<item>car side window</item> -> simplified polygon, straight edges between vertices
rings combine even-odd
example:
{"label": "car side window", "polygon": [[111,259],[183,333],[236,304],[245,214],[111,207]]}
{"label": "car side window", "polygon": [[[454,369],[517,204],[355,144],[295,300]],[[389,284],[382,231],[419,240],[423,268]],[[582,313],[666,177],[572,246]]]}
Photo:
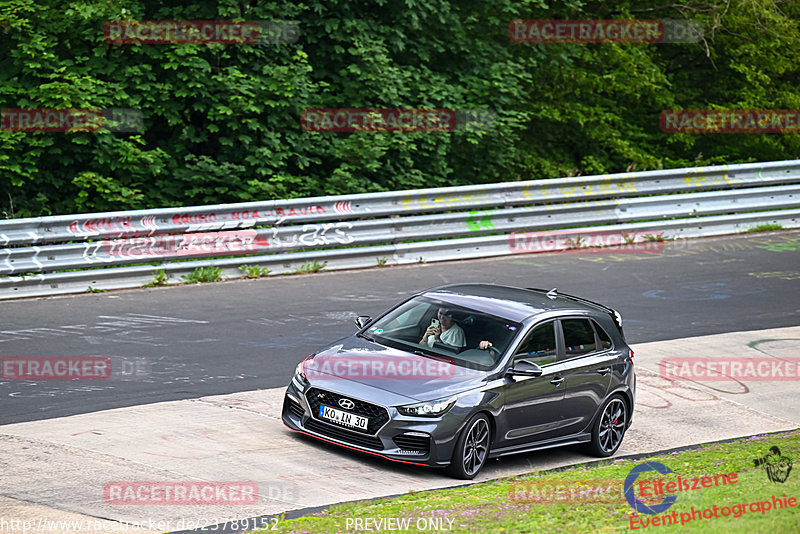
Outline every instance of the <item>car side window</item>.
{"label": "car side window", "polygon": [[593,326],[595,327],[595,331],[597,332],[600,344],[599,350],[608,350],[612,348],[613,344],[610,338],[604,329],[596,322],[592,321]]}
{"label": "car side window", "polygon": [[555,331],[555,321],[550,322],[537,326],[528,334],[515,353],[513,359],[514,363],[520,360],[527,360],[540,366],[550,364],[555,362],[557,357]]}
{"label": "car side window", "polygon": [[564,338],[566,358],[584,355],[597,350],[595,339],[594,331],[588,319],[563,319],[561,322]]}

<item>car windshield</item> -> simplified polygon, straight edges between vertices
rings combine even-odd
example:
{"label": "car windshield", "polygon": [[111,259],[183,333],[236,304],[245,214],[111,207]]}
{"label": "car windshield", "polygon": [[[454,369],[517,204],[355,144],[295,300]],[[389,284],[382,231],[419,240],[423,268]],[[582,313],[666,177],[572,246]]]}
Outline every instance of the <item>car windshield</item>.
{"label": "car windshield", "polygon": [[[421,352],[434,357],[442,357],[458,365],[487,371],[496,365],[516,334],[520,331],[521,325],[495,316],[425,297],[415,297],[392,310],[369,327],[364,334],[379,343],[412,352]],[[480,349],[482,340],[491,343],[491,349]]]}

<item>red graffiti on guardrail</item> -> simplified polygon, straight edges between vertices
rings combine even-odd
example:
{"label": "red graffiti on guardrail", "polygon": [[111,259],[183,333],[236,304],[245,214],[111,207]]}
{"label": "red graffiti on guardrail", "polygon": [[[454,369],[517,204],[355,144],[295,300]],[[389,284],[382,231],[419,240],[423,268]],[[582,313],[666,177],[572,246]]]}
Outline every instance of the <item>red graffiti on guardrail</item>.
{"label": "red graffiti on guardrail", "polygon": [[[272,210],[248,210],[236,211],[226,214],[212,212],[192,214],[184,213],[176,213],[171,216],[167,215],[161,222],[171,221],[172,225],[195,227],[201,224],[209,229],[224,227],[222,225],[237,226],[236,222],[278,219],[293,217],[324,214],[329,211],[321,205],[305,205],[307,206],[277,207]],[[140,219],[130,216],[116,216],[73,221],[67,225],[67,231],[71,234],[88,236],[115,233],[124,234],[144,230],[152,232],[160,228],[156,216],[145,216]],[[336,213],[353,213],[349,202],[336,202]],[[197,228],[186,228],[191,231]]]}
{"label": "red graffiti on guardrail", "polygon": [[173,225],[203,225],[220,224],[226,221],[231,221],[262,220],[267,221],[271,219],[320,214],[324,214],[328,211],[321,205],[306,205],[308,206],[286,207],[277,207],[272,210],[264,210],[252,209],[231,212],[230,215],[212,212],[196,214],[175,214],[170,218]]}
{"label": "red graffiti on guardrail", "polygon": [[278,217],[287,217],[312,214],[323,214],[327,212],[324,207],[318,205],[305,206],[307,207],[276,208],[274,213]]}
{"label": "red graffiti on guardrail", "polygon": [[217,222],[218,217],[216,213],[208,213],[206,214],[191,215],[189,214],[176,214],[172,216],[171,220],[174,225],[192,225]]}
{"label": "red graffiti on guardrail", "polygon": [[69,224],[67,228],[70,233],[77,234],[98,234],[102,232],[129,232],[134,230],[130,216],[125,217],[115,217],[88,219],[82,222],[78,221],[74,221]]}

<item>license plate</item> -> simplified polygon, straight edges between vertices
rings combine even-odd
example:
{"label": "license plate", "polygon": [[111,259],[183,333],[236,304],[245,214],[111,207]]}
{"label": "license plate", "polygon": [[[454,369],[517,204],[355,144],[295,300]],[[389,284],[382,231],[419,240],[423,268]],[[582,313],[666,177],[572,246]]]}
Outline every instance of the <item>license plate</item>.
{"label": "license plate", "polygon": [[338,423],[345,426],[366,430],[368,426],[368,418],[347,412],[323,405],[320,405],[319,412],[319,416],[324,419]]}

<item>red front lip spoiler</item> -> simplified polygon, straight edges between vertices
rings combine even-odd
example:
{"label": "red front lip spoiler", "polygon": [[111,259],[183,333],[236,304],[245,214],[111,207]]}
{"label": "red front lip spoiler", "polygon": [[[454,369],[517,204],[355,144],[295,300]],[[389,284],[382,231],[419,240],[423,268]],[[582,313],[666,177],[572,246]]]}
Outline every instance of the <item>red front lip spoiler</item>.
{"label": "red front lip spoiler", "polygon": [[356,451],[362,453],[366,453],[395,462],[426,467],[432,467],[431,465],[401,460],[396,459],[380,454],[356,448],[336,442],[311,434],[301,430],[297,430],[290,427],[284,422],[284,425],[291,431],[298,433],[341,447]]}

